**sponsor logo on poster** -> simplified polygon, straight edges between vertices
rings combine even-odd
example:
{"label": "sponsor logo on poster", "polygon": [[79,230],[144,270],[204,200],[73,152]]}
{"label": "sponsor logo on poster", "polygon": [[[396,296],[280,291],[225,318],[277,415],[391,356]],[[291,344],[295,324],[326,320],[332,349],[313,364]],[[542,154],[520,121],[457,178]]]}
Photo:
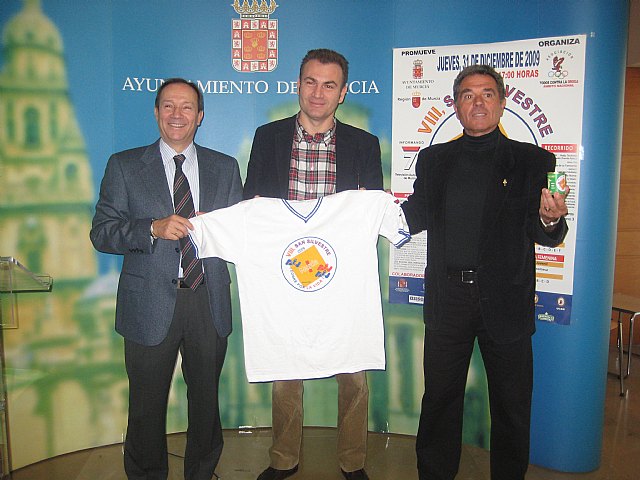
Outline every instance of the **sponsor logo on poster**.
{"label": "sponsor logo on poster", "polygon": [[544,88],[558,88],[567,87],[571,88],[577,85],[579,82],[572,73],[571,69],[574,62],[574,55],[571,51],[564,49],[555,49],[548,53],[545,59],[547,67],[547,79],[540,81]]}
{"label": "sponsor logo on poster", "polygon": [[423,61],[419,59],[415,59],[413,63],[412,75],[414,79],[422,79],[423,77]]}

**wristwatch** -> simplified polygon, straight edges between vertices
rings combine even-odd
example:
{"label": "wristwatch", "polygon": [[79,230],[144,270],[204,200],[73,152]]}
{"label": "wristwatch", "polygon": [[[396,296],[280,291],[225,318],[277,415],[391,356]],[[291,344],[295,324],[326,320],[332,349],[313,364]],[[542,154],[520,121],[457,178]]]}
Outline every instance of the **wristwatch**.
{"label": "wristwatch", "polygon": [[[154,234],[153,226],[153,222],[154,224],[155,219],[153,219],[151,220],[150,229],[150,234],[151,236],[154,240],[159,238]],[[543,223],[544,225],[544,222]]]}

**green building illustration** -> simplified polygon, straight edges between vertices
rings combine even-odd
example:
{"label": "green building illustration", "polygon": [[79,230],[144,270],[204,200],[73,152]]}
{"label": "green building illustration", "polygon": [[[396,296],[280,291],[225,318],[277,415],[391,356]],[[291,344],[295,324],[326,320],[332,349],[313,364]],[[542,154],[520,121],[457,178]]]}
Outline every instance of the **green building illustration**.
{"label": "green building illustration", "polygon": [[17,294],[17,328],[4,331],[9,395],[8,404],[13,463],[14,468],[39,459],[104,441],[116,433],[95,428],[104,416],[100,411],[124,410],[123,400],[112,402],[113,392],[123,388],[124,374],[114,356],[120,347],[113,339],[114,284],[97,296],[95,289],[113,277],[99,278],[97,256],[88,238],[93,211],[94,193],[90,163],[82,134],[77,122],[67,81],[62,38],[57,28],[44,14],[38,0],[26,0],[22,10],[4,25],[2,39],[5,62],[0,73],[0,149],[0,249],[2,255],[15,257],[33,272],[45,272],[54,278],[53,292],[45,294]]}

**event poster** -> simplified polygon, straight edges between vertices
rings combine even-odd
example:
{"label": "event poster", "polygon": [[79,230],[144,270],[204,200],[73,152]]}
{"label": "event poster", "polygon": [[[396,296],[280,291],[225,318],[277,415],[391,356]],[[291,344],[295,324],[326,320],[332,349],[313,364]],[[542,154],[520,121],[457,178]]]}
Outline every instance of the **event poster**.
{"label": "event poster", "polygon": [[[433,144],[447,142],[461,136],[462,128],[454,113],[452,84],[459,71],[472,64],[487,64],[493,66],[504,78],[506,94],[506,107],[499,127],[507,137],[537,145],[554,153],[557,159],[556,172],[565,172],[571,192],[567,199],[569,232],[564,243],[555,248],[536,246],[536,319],[565,325],[570,323],[578,210],[580,167],[582,159],[582,122],[586,35],[544,38],[498,43],[469,45],[422,47],[394,49],[393,62],[393,104],[391,189],[401,201],[411,194],[415,177],[415,164],[419,151]],[[428,237],[423,231],[401,249],[391,249],[389,265],[389,302],[394,303],[422,304],[425,296],[424,275]]]}

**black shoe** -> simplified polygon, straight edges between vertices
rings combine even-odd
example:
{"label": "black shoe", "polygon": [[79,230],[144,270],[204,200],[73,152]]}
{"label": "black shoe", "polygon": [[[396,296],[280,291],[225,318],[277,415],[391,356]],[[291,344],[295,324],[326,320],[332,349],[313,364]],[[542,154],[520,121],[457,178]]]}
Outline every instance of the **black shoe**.
{"label": "black shoe", "polygon": [[344,477],[348,480],[369,480],[369,478],[367,474],[364,469],[361,469],[350,472],[346,472],[343,470],[341,470]]}
{"label": "black shoe", "polygon": [[[257,478],[257,480],[283,480],[295,474],[298,470],[298,465],[290,469],[286,470],[281,470],[269,467],[262,472]],[[361,477],[355,477],[353,478],[361,478]],[[368,477],[362,477],[363,479]]]}

